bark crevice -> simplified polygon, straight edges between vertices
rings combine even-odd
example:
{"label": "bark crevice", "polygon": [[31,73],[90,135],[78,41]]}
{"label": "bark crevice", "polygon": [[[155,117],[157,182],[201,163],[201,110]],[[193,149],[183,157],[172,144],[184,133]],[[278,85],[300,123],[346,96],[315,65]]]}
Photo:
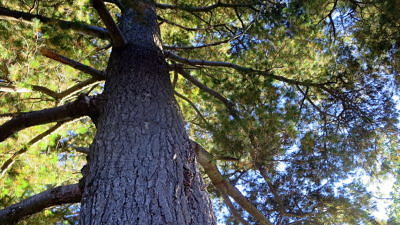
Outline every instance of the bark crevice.
{"label": "bark crevice", "polygon": [[97,133],[90,148],[88,164],[84,169],[85,178],[81,183],[84,187],[80,223],[85,225],[110,224],[205,224],[215,224],[212,208],[206,192],[202,190],[203,185],[195,160],[195,154],[190,144],[178,106],[174,98],[173,88],[169,76],[169,69],[157,40],[159,35],[155,15],[147,14],[151,12],[150,8],[146,8],[146,14],[148,20],[145,24],[137,20],[133,11],[125,10],[121,17],[120,26],[122,32],[128,43],[122,47],[113,49],[106,72],[106,80],[104,92],[105,101],[98,117]]}

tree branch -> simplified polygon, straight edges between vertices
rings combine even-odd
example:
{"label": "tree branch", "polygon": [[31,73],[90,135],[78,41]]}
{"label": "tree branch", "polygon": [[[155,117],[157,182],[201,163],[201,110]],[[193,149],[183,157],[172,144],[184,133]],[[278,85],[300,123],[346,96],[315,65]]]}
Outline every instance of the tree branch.
{"label": "tree branch", "polygon": [[229,210],[236,220],[244,225],[250,225],[247,221],[242,218],[235,208],[233,204],[227,195],[228,194],[223,193],[221,194],[223,198],[226,205],[228,206]]}
{"label": "tree branch", "polygon": [[[188,50],[202,48],[210,47],[220,45],[234,40],[237,39],[245,34],[245,32],[243,32],[239,34],[227,39],[220,41],[206,44],[194,46],[163,46],[164,49],[171,50]],[[247,26],[246,31],[250,28],[251,24],[255,21],[253,21]],[[225,26],[223,23],[222,26]]]}
{"label": "tree branch", "polygon": [[195,28],[187,27],[182,25],[166,19],[159,16],[157,16],[157,19],[162,22],[164,22],[171,25],[178,27],[187,31],[208,31],[216,27],[225,26],[225,24],[219,24],[213,25],[206,27],[199,27]]}
{"label": "tree branch", "polygon": [[6,122],[0,126],[0,142],[4,141],[7,138],[13,134],[18,131],[26,128],[32,126],[53,122],[56,122],[68,120],[95,113],[95,109],[93,101],[93,97],[86,96],[81,94],[76,101],[57,107],[36,111],[24,113]]}
{"label": "tree branch", "polygon": [[13,86],[0,86],[0,92],[17,93],[24,93],[29,92],[32,90],[25,88],[20,88]]}
{"label": "tree branch", "polygon": [[109,34],[112,40],[112,43],[114,47],[120,47],[124,46],[127,42],[123,35],[121,31],[115,23],[112,17],[106,7],[103,1],[104,0],[92,0],[93,7],[96,9],[99,15],[103,22],[106,26],[109,31]]}
{"label": "tree branch", "polygon": [[37,91],[47,95],[55,99],[57,99],[59,94],[45,87],[36,85],[30,85],[31,89],[27,88],[19,88],[11,85],[9,86],[0,86],[0,92],[20,93],[27,93],[33,91]]}
{"label": "tree branch", "polygon": [[12,112],[10,113],[6,113],[0,114],[0,118],[10,117],[14,117],[23,113],[18,112]]}
{"label": "tree branch", "polygon": [[61,100],[66,98],[69,96],[73,95],[73,94],[78,92],[93,85],[100,83],[103,80],[97,80],[99,79],[95,78],[92,77],[77,84],[65,90],[58,94],[59,98],[57,99]]}
{"label": "tree branch", "polygon": [[209,177],[211,181],[218,190],[223,193],[227,194],[233,198],[237,203],[251,215],[256,219],[257,219],[260,224],[265,225],[272,225],[268,220],[249,200],[245,198],[237,188],[225,180],[214,163],[213,156],[209,153],[201,146],[197,142],[192,141],[192,143],[196,153],[198,161],[204,169],[206,173]]}
{"label": "tree branch", "polygon": [[70,146],[76,150],[76,151],[84,154],[88,154],[90,153],[90,149],[87,147],[80,147],[73,145]]}
{"label": "tree branch", "polygon": [[43,192],[28,198],[18,203],[8,207],[0,211],[0,223],[5,225],[14,224],[25,217],[39,212],[44,209],[52,206],[64,204],[69,203],[75,203],[81,201],[81,191],[78,184],[71,184],[73,185],[60,186]]}
{"label": "tree branch", "polygon": [[16,152],[8,159],[4,162],[0,169],[0,177],[3,177],[6,172],[14,163],[16,158],[27,151],[29,147],[38,142],[55,131],[63,125],[63,124],[68,121],[62,121],[64,122],[59,122],[55,125],[42,133],[38,135],[31,140],[22,148]]}
{"label": "tree branch", "polygon": [[231,115],[235,117],[238,117],[238,113],[237,112],[234,108],[234,105],[230,101],[214,90],[206,86],[199,81],[184,70],[183,69],[180,65],[172,65],[175,67],[170,67],[174,70],[175,70],[189,81],[202,90],[208,93],[219,100],[224,104]]}
{"label": "tree branch", "polygon": [[247,73],[258,74],[280,81],[290,84],[295,85],[307,86],[311,86],[320,88],[324,86],[324,84],[308,82],[306,81],[299,81],[290,79],[272,74],[270,71],[265,71],[257,70],[250,68],[227,62],[215,61],[211,61],[192,59],[185,58],[177,55],[169,51],[165,51],[164,54],[166,58],[169,58],[175,61],[190,65],[197,66],[203,66],[220,67],[231,68],[236,70],[240,72]]}
{"label": "tree branch", "polygon": [[47,48],[41,48],[40,51],[42,55],[47,57],[49,58],[70,66],[83,72],[91,75],[98,80],[104,80],[105,76],[105,73],[103,72],[73,60],[59,54],[54,51]]}
{"label": "tree branch", "polygon": [[[33,91],[37,91],[47,95],[57,100],[62,100],[67,97],[89,86],[94,85],[101,82],[98,78],[94,78],[92,77],[77,84],[59,93],[56,92],[45,87],[36,85],[30,85],[31,89],[24,88],[20,88],[13,86],[0,86],[0,92],[13,92],[20,93],[24,92],[24,93]],[[17,114],[22,114],[20,113],[8,113],[4,114],[0,114],[0,117],[12,117],[16,115]]]}
{"label": "tree branch", "polygon": [[31,89],[34,91],[37,91],[47,95],[55,99],[58,99],[59,98],[59,94],[45,87],[36,85],[31,85]]}
{"label": "tree branch", "polygon": [[238,36],[232,38],[220,41],[207,44],[200,45],[194,46],[165,46],[164,44],[163,48],[169,50],[188,50],[202,48],[210,47],[219,45],[230,42],[231,41],[237,38]]}
{"label": "tree branch", "polygon": [[175,91],[174,90],[174,94],[180,98],[186,101],[188,104],[192,106],[192,107],[203,121],[208,125],[209,125],[208,121],[207,121],[199,110],[193,102],[189,99]]}
{"label": "tree branch", "polygon": [[62,29],[71,29],[84,34],[97,37],[103,39],[109,39],[108,31],[105,29],[100,27],[94,26],[79,22],[73,22],[61,20],[45,17],[46,16],[32,14],[19,11],[11,10],[0,6],[0,19],[13,20],[21,20],[30,22],[34,19],[37,19],[43,23],[52,24],[56,25]]}
{"label": "tree branch", "polygon": [[261,166],[258,166],[258,170],[262,176],[270,191],[274,197],[274,198],[276,201],[275,205],[276,203],[277,211],[278,211],[282,214],[286,213],[285,210],[284,206],[284,202],[281,197],[279,193],[276,190],[272,183],[271,183],[266,171],[265,167]]}
{"label": "tree branch", "polygon": [[307,93],[302,90],[297,84],[296,86],[297,88],[304,97],[304,99],[306,99],[319,113],[323,115],[328,116],[335,118],[337,118],[337,116],[335,115],[333,115],[324,111],[314,103]]}
{"label": "tree branch", "polygon": [[218,2],[212,5],[206,6],[197,6],[199,7],[184,5],[173,5],[158,3],[156,3],[156,7],[159,9],[167,9],[178,10],[182,10],[190,12],[208,12],[214,9],[219,8],[234,8],[232,9],[243,7],[251,8],[257,4],[235,4],[223,3],[218,1]]}

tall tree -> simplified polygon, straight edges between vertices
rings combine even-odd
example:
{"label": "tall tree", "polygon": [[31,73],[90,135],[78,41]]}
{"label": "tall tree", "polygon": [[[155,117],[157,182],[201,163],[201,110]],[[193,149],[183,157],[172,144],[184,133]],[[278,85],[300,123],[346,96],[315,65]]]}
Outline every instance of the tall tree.
{"label": "tall tree", "polygon": [[[216,224],[217,219],[230,224],[378,224],[371,213],[376,203],[361,176],[378,177],[396,167],[391,157],[398,146],[397,114],[394,95],[397,91],[400,35],[398,28],[400,21],[396,1],[357,1],[347,0],[321,1],[263,1],[259,0],[195,1],[111,0],[60,0],[56,1],[23,0],[0,3],[1,63],[0,70],[1,117],[4,121],[0,127],[1,199],[0,224],[27,223],[44,224],[66,222],[78,224]],[[22,219],[43,210],[46,212]],[[217,212],[215,217],[211,202]]]}

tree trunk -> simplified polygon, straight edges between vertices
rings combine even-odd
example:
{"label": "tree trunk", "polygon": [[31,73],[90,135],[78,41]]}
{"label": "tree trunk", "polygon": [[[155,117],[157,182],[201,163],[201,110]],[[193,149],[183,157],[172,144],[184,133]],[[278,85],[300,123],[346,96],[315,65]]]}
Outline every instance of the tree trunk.
{"label": "tree trunk", "polygon": [[176,224],[180,225],[191,224],[215,224],[212,208],[206,192],[202,190],[202,182],[197,168],[194,150],[191,146],[177,105],[174,99],[172,86],[170,82],[168,68],[160,47],[159,35],[154,8],[150,3],[140,1],[137,5],[125,8],[120,19],[120,28],[128,44],[120,48],[114,48],[108,64],[104,94],[105,101],[97,120],[97,133],[90,149],[84,180],[84,192],[82,198],[80,224],[84,225],[99,224],[141,224],[145,225],[160,224]]}

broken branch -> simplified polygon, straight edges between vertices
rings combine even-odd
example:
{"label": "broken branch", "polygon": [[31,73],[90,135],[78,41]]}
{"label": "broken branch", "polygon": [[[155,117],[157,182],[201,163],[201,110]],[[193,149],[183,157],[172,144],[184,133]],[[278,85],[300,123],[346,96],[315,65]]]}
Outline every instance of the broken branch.
{"label": "broken branch", "polygon": [[91,75],[95,78],[99,80],[104,80],[105,75],[104,72],[98,70],[68,58],[59,54],[54,51],[47,48],[41,48],[40,51],[42,55],[47,57],[49,58],[70,66],[83,72]]}

